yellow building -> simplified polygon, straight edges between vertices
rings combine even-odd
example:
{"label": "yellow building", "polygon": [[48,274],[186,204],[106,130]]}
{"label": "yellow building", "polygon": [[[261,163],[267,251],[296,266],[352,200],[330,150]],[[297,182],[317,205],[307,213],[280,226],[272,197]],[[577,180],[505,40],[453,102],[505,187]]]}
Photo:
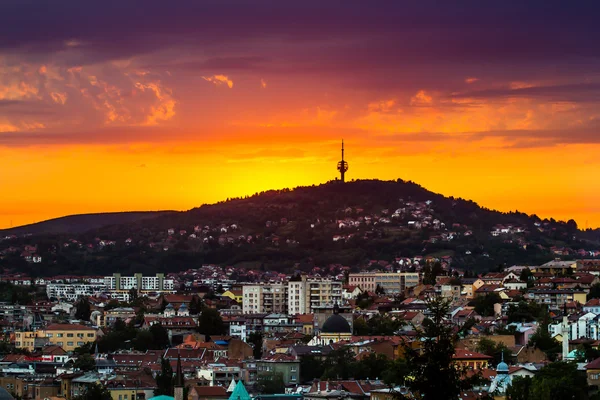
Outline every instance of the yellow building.
{"label": "yellow building", "polygon": [[453,356],[453,360],[456,365],[463,367],[475,369],[487,369],[489,361],[494,357],[483,354],[471,351],[467,349],[461,349],[457,348]]}
{"label": "yellow building", "polygon": [[97,332],[95,328],[76,324],[51,324],[47,328],[34,331],[15,332],[15,347],[26,349],[33,352],[36,348],[40,348],[48,344],[59,346],[69,353],[77,348],[82,346],[87,343],[96,341]]}
{"label": "yellow building", "polygon": [[237,302],[240,305],[242,305],[243,297],[243,292],[242,290],[232,289],[233,290],[228,290],[223,293],[222,296],[228,297],[233,300]]}

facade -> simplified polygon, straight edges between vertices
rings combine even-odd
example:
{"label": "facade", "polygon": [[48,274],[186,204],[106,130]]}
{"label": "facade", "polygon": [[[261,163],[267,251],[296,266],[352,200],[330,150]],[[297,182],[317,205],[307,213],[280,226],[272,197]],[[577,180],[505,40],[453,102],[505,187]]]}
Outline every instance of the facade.
{"label": "facade", "polygon": [[257,363],[258,376],[263,374],[280,373],[282,374],[285,385],[294,385],[299,383],[300,379],[300,361],[295,359],[292,355],[278,353],[265,359],[257,360],[256,365]]}
{"label": "facade", "polygon": [[564,304],[576,301],[581,304],[585,304],[587,295],[584,291],[577,290],[563,289],[530,289],[525,295],[525,299],[534,301],[537,303],[546,305],[551,309],[557,310],[562,308]]}
{"label": "facade", "polygon": [[244,314],[263,313],[288,313],[287,300],[287,292],[288,286],[284,283],[270,283],[268,284],[245,285],[243,288],[243,295],[242,308]]}
{"label": "facade", "polygon": [[106,291],[106,286],[103,284],[77,283],[50,283],[46,285],[46,293],[48,298],[51,299],[74,301],[81,297],[89,297]]}
{"label": "facade", "polygon": [[353,273],[349,274],[349,285],[354,286],[358,286],[365,291],[375,292],[378,286],[384,290],[385,294],[390,295],[399,294],[404,292],[406,288],[418,286],[419,284],[419,274],[417,273],[404,272],[388,273],[378,273],[363,272],[359,273]]}
{"label": "facade", "polygon": [[208,364],[197,369],[197,378],[204,379],[208,381],[209,386],[220,386],[227,387],[231,383],[232,379],[237,381],[241,379],[242,375],[241,367],[235,366],[227,366],[226,364],[218,363],[214,363],[212,364]]}
{"label": "facade", "polygon": [[313,312],[316,307],[325,307],[334,305],[342,302],[342,283],[331,279],[315,278],[308,278],[303,274],[299,281],[291,281],[287,283],[288,303],[288,311],[289,315],[305,314]]}
{"label": "facade", "polygon": [[137,273],[132,276],[123,276],[119,273],[115,273],[111,276],[106,276],[104,279],[104,283],[107,289],[117,291],[124,290],[128,291],[132,289],[135,289],[139,291],[170,291],[174,290],[174,281],[171,279],[165,279],[164,274],[159,272],[155,277],[148,276],[144,276],[140,273]]}
{"label": "facade", "polygon": [[72,324],[53,324],[44,329],[33,331],[15,332],[15,347],[32,351],[37,348],[40,348],[48,344],[58,346],[68,352],[75,350],[78,347],[80,347],[89,342],[95,342],[97,331],[93,328],[87,326]]}

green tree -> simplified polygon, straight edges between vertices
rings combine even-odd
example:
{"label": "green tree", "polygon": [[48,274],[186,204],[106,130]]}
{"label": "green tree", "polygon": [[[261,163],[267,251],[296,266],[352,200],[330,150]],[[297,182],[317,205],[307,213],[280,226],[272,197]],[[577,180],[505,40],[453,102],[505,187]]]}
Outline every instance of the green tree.
{"label": "green tree", "polygon": [[507,400],[529,400],[529,394],[531,389],[532,381],[531,377],[528,376],[524,377],[517,376],[512,380],[512,384],[507,388],[506,392],[506,396]]}
{"label": "green tree", "polygon": [[167,330],[159,323],[151,325],[148,331],[151,333],[153,340],[153,347],[150,349],[164,349],[170,346],[170,342]]}
{"label": "green tree", "polygon": [[499,293],[491,292],[493,293],[488,293],[484,296],[479,296],[474,299],[469,303],[473,306],[476,313],[482,316],[494,316],[494,304],[502,303]]}
{"label": "green tree", "polygon": [[369,335],[370,331],[370,329],[367,323],[364,318],[360,317],[356,319],[355,319],[353,323],[353,329],[354,335],[360,336],[364,336]]}
{"label": "green tree", "polygon": [[588,389],[586,377],[577,370],[577,364],[573,363],[559,362],[555,362],[547,365],[538,372],[533,379],[531,384],[529,400],[545,400],[550,399],[554,400],[581,399],[583,400],[588,398]]}
{"label": "green tree", "polygon": [[254,359],[259,360],[262,358],[263,348],[263,337],[262,333],[258,332],[253,332],[248,336],[247,341],[247,343],[251,344],[251,345],[253,349],[253,355]]}
{"label": "green tree", "polygon": [[349,347],[342,347],[332,351],[328,354],[324,364],[324,371],[322,379],[348,379],[353,377],[354,371],[356,364],[355,357]]}
{"label": "green tree", "polygon": [[423,284],[428,285],[435,285],[436,281],[436,277],[442,275],[444,272],[440,262],[436,262],[433,264],[428,264],[424,267],[423,272]]}
{"label": "green tree", "polygon": [[589,299],[600,298],[600,283],[596,283],[590,287],[590,291],[587,297],[588,301]]}
{"label": "green tree", "polygon": [[494,359],[493,365],[496,365],[503,359],[508,361],[511,356],[511,352],[504,344],[500,342],[496,342],[488,338],[484,337],[480,339],[480,340],[477,346],[477,351],[487,355],[493,357]]}
{"label": "green tree", "polygon": [[305,355],[300,358],[300,382],[305,383],[311,382],[317,378],[321,378],[324,372],[324,364],[319,357],[309,354],[310,355]]}
{"label": "green tree", "polygon": [[75,306],[76,307],[75,318],[81,320],[85,321],[89,321],[91,313],[91,310],[89,301],[87,297],[81,297],[77,302]]}
{"label": "green tree", "polygon": [[[425,400],[444,400],[456,399],[462,390],[469,389],[476,383],[476,379],[466,377],[466,371],[457,367],[453,361],[453,357],[455,350],[454,344],[457,337],[453,330],[453,325],[446,323],[450,305],[449,301],[440,297],[436,297],[428,300],[428,317],[416,331],[421,347],[417,350],[407,342],[403,347],[408,375],[412,377],[407,383],[413,394]],[[404,377],[397,377],[396,383],[400,382]],[[387,377],[388,381],[394,377]]]}
{"label": "green tree", "polygon": [[199,324],[197,330],[201,333],[207,335],[222,335],[226,333],[226,329],[222,319],[218,310],[211,308],[205,308],[202,312],[199,319]]}
{"label": "green tree", "polygon": [[543,321],[538,327],[536,331],[530,338],[528,345],[539,349],[543,351],[550,360],[555,360],[557,354],[561,351],[561,347],[560,343],[553,338],[550,334],[548,330],[548,323]]}
{"label": "green tree", "polygon": [[173,370],[169,361],[163,357],[161,357],[161,371],[155,376],[156,388],[154,391],[154,396],[164,395],[169,396],[173,396],[174,392],[174,379]]}
{"label": "green tree", "polygon": [[93,383],[88,386],[85,390],[83,394],[79,396],[76,396],[72,399],[77,400],[112,400],[111,396],[110,391],[103,386],[97,383]]}
{"label": "green tree", "polygon": [[96,369],[96,363],[94,358],[89,354],[83,354],[78,357],[74,363],[73,367],[78,370],[88,372],[86,371],[91,371]]}
{"label": "green tree", "polygon": [[285,393],[285,383],[283,378],[283,374],[278,372],[266,372],[258,375],[257,384],[257,388],[260,394],[281,394]]}

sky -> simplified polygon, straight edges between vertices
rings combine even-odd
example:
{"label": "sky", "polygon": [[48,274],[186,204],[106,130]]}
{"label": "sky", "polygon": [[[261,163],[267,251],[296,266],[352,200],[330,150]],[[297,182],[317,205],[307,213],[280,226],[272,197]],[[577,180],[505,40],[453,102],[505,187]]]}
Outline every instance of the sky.
{"label": "sky", "polygon": [[204,0],[86,1],[63,0],[46,4],[31,0],[3,0],[0,4],[0,229],[76,213],[167,209],[184,210],[208,203],[265,190],[322,183],[336,178],[342,137],[346,143],[347,179],[401,179],[414,181],[433,191],[474,200],[481,205],[503,211],[517,210],[557,219],[576,219],[580,228],[600,226],[600,24],[596,23],[600,8],[598,1],[385,1]]}

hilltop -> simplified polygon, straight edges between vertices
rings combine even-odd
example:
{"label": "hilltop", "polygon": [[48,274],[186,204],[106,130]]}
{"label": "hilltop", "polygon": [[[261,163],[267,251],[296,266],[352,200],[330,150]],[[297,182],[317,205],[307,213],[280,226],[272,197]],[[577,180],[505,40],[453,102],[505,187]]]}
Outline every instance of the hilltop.
{"label": "hilltop", "polygon": [[13,235],[24,235],[28,234],[33,235],[56,234],[79,234],[93,229],[97,229],[107,225],[124,224],[172,213],[172,211],[136,211],[132,212],[96,213],[71,215],[47,220],[35,223],[7,229],[0,229],[0,236]]}
{"label": "hilltop", "polygon": [[[344,183],[335,181],[322,185],[264,192],[242,198],[230,199],[216,204],[206,205],[183,212],[171,212],[99,227],[94,226],[80,234],[58,234],[11,238],[0,243],[3,266],[36,274],[66,273],[95,274],[117,271],[132,272],[180,271],[210,263],[234,266],[244,270],[250,268],[290,272],[337,264],[355,268],[399,262],[405,258],[439,261],[456,268],[484,271],[503,265],[542,263],[557,257],[571,257],[590,258],[600,256],[600,236],[597,231],[580,232],[574,220],[566,222],[543,219],[516,211],[504,213],[484,208],[472,201],[436,194],[412,182],[396,181],[362,180]],[[30,263],[19,262],[15,252],[25,246],[41,255],[40,268]]]}

